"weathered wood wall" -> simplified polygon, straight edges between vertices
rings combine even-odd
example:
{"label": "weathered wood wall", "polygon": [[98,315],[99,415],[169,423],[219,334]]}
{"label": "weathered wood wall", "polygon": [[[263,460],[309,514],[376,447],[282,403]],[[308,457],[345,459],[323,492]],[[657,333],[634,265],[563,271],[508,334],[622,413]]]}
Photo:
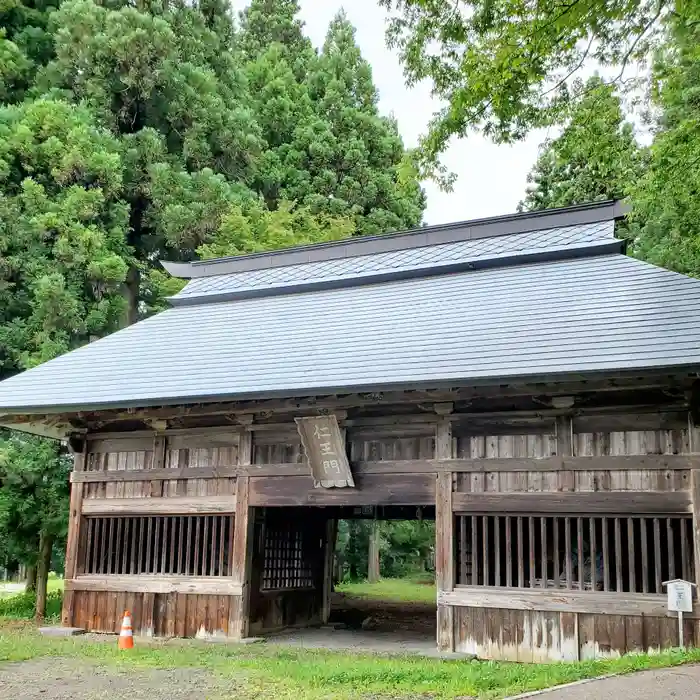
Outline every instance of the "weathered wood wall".
{"label": "weathered wood wall", "polygon": [[[461,459],[479,460],[479,469],[453,471],[451,493],[445,498],[438,482],[438,507],[449,504],[453,513],[553,514],[598,513],[603,514],[696,513],[700,504],[690,493],[691,481],[699,463],[695,451],[699,434],[686,413],[653,413],[572,417],[564,415],[548,420],[538,419],[502,425],[487,434],[473,434],[488,427],[454,421],[452,428],[456,454]],[[667,615],[665,595],[502,587],[454,585],[441,581],[438,608],[452,608],[451,620],[445,611],[438,615],[448,623],[438,634],[440,647],[490,658],[523,661],[575,660],[622,654],[634,650],[656,650],[678,645],[677,620]],[[685,621],[686,644],[700,643],[697,620]],[[438,563],[441,550],[454,545],[438,537]]]}
{"label": "weathered wood wall", "polygon": [[[260,416],[225,427],[89,436],[85,452],[76,457],[71,503],[63,622],[101,631],[117,631],[123,608],[132,608],[135,629],[146,634],[180,635],[217,634],[238,638],[284,627],[325,621],[329,611],[330,561],[334,539],[333,506],[436,506],[437,638],[439,648],[475,653],[485,657],[536,661],[579,658],[669,646],[675,624],[663,613],[661,596],[646,593],[640,598],[605,598],[619,594],[583,591],[562,609],[550,600],[551,591],[459,585],[456,514],[538,513],[603,515],[686,514],[693,517],[695,559],[700,561],[700,505],[699,434],[685,411],[625,410],[578,413],[565,409],[493,414],[460,413],[451,403],[437,403],[409,413],[336,412],[345,433],[356,489],[316,489],[304,463],[292,416]],[[88,574],[82,568],[88,517],[176,515],[230,514],[234,521],[230,550],[231,574],[223,577],[183,576],[116,576]],[[306,589],[262,590],[265,526],[271,512],[299,508],[289,522],[306,519],[319,534],[318,555],[314,561],[314,586]],[[687,642],[700,640],[698,621],[687,621]]]}

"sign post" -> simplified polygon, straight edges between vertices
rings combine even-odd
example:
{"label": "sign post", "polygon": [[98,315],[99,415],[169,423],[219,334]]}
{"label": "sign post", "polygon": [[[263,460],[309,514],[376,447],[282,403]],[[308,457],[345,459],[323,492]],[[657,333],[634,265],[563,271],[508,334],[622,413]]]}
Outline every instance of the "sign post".
{"label": "sign post", "polygon": [[662,585],[667,587],[667,600],[668,610],[672,612],[677,612],[678,616],[679,642],[680,648],[684,650],[683,612],[691,613],[693,609],[693,589],[696,584],[682,579],[673,579],[662,583]]}

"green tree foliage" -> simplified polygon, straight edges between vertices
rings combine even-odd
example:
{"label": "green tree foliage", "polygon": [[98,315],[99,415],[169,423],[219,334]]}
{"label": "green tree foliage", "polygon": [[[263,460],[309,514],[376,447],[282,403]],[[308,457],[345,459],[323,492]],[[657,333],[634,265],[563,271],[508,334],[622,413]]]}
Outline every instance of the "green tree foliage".
{"label": "green tree foliage", "polygon": [[123,308],[120,285],[125,279],[130,255],[124,240],[129,216],[119,196],[122,185],[122,169],[115,139],[105,130],[98,128],[88,110],[58,100],[40,99],[19,106],[0,108],[0,376],[40,363],[118,327]]}
{"label": "green tree foliage", "polygon": [[22,436],[2,436],[0,438],[0,539],[0,562],[18,562],[30,567],[37,567],[41,540],[48,543],[49,561],[53,544],[62,549],[65,545],[71,461],[56,442]]}
{"label": "green tree foliage", "polygon": [[447,104],[435,117],[423,146],[423,165],[431,168],[451,137],[464,135],[476,127],[499,142],[521,138],[529,129],[559,121],[562,109],[577,93],[569,80],[589,61],[615,67],[622,77],[626,65],[645,59],[662,34],[664,18],[679,16],[687,20],[697,20],[698,4],[681,0],[579,0],[575,2],[534,2],[530,0],[466,0],[457,4],[437,0],[380,0],[381,4],[392,11],[393,17],[389,32],[389,42],[400,50],[409,82],[432,79],[435,95]]}
{"label": "green tree foliage", "polygon": [[[433,556],[435,539],[435,525],[433,521],[416,521],[380,521],[379,527],[380,573],[382,577],[396,578],[433,571],[434,566]],[[373,521],[369,520],[356,519],[340,521],[339,526],[336,553],[342,568],[341,577],[350,580],[362,580],[367,577],[368,565],[369,539]]]}
{"label": "green tree foliage", "polygon": [[700,24],[694,23],[686,24],[679,21],[672,27],[666,44],[657,57],[654,68],[654,103],[658,116],[658,127],[651,149],[649,166],[632,193],[633,220],[640,228],[634,246],[634,253],[649,261],[700,278]]}
{"label": "green tree foliage", "polygon": [[0,6],[0,102],[17,102],[24,98],[26,92],[32,84],[37,71],[49,61],[53,54],[53,40],[48,28],[49,15],[58,5],[58,0],[5,0]]}
{"label": "green tree foliage", "polygon": [[233,207],[224,217],[220,227],[210,243],[203,244],[198,250],[199,256],[203,259],[260,252],[298,245],[310,244],[342,239],[351,236],[354,230],[352,220],[323,214],[314,215],[307,209],[295,207],[290,202],[281,202],[278,208],[273,211],[266,209],[261,203],[257,202],[247,207]]}
{"label": "green tree foliage", "polygon": [[529,211],[625,197],[642,173],[644,152],[635,139],[633,125],[625,119],[620,100],[613,86],[607,85],[598,77],[593,77],[578,89],[584,96],[570,108],[569,117],[560,135],[543,143],[538,160],[528,177],[529,187],[520,209]]}
{"label": "green tree foliage", "polygon": [[247,184],[261,147],[259,132],[248,103],[245,81],[226,42],[229,37],[217,33],[216,26],[228,27],[226,16],[214,6],[208,7],[208,15],[185,3],[105,6],[89,0],[68,0],[51,16],[57,54],[42,76],[45,86],[68,95],[70,100],[86,104],[118,140],[124,165],[122,197],[129,207],[128,244],[133,251],[135,261],[125,282],[129,323],[137,318],[141,287],[140,273],[152,270],[159,258],[188,259],[216,228],[230,205],[248,196]]}
{"label": "green tree foliage", "polygon": [[380,115],[378,109],[378,95],[372,80],[371,67],[363,57],[355,40],[355,29],[342,12],[330,24],[323,48],[308,77],[309,93],[314,106],[315,119],[297,128],[293,148],[300,158],[293,181],[285,189],[285,197],[311,207],[312,211],[324,211],[334,215],[350,215],[355,218],[358,234],[377,233],[418,226],[425,204],[423,193],[415,177],[405,180],[399,176],[405,152],[395,120]]}

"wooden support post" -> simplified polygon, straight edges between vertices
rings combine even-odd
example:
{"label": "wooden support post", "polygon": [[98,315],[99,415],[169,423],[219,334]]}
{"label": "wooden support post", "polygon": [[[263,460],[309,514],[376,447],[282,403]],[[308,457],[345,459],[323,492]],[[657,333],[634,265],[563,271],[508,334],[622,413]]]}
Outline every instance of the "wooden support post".
{"label": "wooden support post", "polygon": [[[79,565],[81,532],[84,521],[82,514],[83,493],[85,486],[81,483],[72,483],[69,510],[69,515],[64,577],[66,581],[75,578]],[[62,611],[62,626],[73,627],[75,594],[71,589],[64,592]],[[83,441],[82,452],[74,455],[74,472],[81,472],[85,470],[87,441]]]}
{"label": "wooden support post", "polygon": [[[248,476],[242,476],[237,479],[236,500],[236,507],[233,537],[232,578],[243,587],[241,595],[232,597],[230,608],[228,636],[235,639],[240,639],[248,636],[249,624],[249,610],[254,521],[254,511],[249,505],[250,484]],[[244,429],[241,433],[239,448],[239,464],[250,464],[252,457],[252,446],[253,432]]]}
{"label": "wooden support post", "polygon": [[[451,472],[445,472],[437,475],[436,492],[436,573],[438,596],[443,592],[453,591],[455,583],[455,575],[454,516],[452,510],[452,497],[453,481]],[[451,405],[441,404],[434,407],[441,416],[436,426],[435,455],[437,460],[451,459],[453,455],[451,428],[451,422],[447,416],[453,410]],[[450,605],[439,604],[437,610],[437,646],[440,651],[453,652],[455,647],[454,630],[454,608]]]}
{"label": "wooden support post", "polygon": [[[700,468],[691,469],[691,503],[693,519],[694,575],[693,579],[696,584],[696,596],[700,590]],[[700,451],[700,446],[696,437],[696,428],[693,418],[692,413],[689,413],[689,447],[691,453],[696,454]],[[690,643],[696,645],[700,644],[700,621],[695,621],[693,630],[695,639]],[[697,606],[698,601],[694,602]]]}
{"label": "wooden support post", "polygon": [[326,523],[323,571],[321,620],[323,624],[327,624],[330,617],[331,607],[331,601],[333,589],[334,561],[335,550],[337,537],[338,523],[338,519],[328,519]]}
{"label": "wooden support post", "polygon": [[379,541],[380,537],[379,528],[379,523],[375,518],[372,522],[369,540],[368,563],[368,574],[367,578],[369,583],[375,583],[379,581],[380,575],[380,562]]}

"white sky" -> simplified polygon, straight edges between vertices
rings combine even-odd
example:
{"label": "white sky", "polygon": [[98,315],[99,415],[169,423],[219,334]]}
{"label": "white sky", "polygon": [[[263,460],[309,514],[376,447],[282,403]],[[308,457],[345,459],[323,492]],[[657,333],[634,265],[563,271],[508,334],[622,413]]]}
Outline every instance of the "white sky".
{"label": "white sky", "polygon": [[[424,218],[426,224],[436,224],[514,212],[525,191],[527,173],[535,162],[539,144],[545,135],[539,132],[512,146],[497,146],[476,134],[453,143],[442,159],[449,170],[456,173],[458,178],[451,193],[442,192],[432,181],[424,183],[427,196],[427,207]],[[420,134],[424,132],[432,114],[438,107],[437,102],[431,98],[429,83],[409,90],[406,86],[398,56],[385,46],[386,11],[378,6],[377,0],[314,0],[300,0],[301,12],[307,34],[316,46],[322,46],[328,25],[336,13],[343,7],[357,31],[357,40],[365,57],[372,66],[374,81],[379,91],[381,112],[395,114],[405,145],[414,146]],[[245,0],[232,0],[233,7],[238,10],[248,4]]]}

